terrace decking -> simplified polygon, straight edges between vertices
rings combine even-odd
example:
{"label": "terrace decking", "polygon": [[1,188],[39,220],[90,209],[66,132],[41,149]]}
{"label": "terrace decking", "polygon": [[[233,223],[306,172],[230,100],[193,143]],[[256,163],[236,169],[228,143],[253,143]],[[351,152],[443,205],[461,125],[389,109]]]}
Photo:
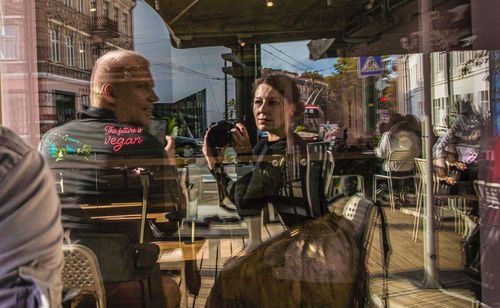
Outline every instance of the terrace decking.
{"label": "terrace decking", "polygon": [[[413,216],[397,211],[392,212],[386,207],[392,253],[390,258],[388,283],[389,301],[390,307],[471,307],[475,301],[470,284],[463,271],[462,248],[463,237],[454,231],[453,218],[452,214],[445,216],[442,227],[437,230],[438,267],[440,272],[440,281],[442,289],[421,289],[421,283],[424,277],[424,251],[421,233],[417,242],[412,241]],[[368,261],[368,269],[370,273],[370,288],[373,295],[382,295],[382,267],[380,262],[381,258],[379,240],[379,234],[376,229]],[[423,232],[421,227],[419,232]]]}
{"label": "terrace decking", "polygon": [[[389,307],[472,307],[480,305],[474,299],[471,285],[466,278],[463,272],[463,267],[461,246],[462,236],[454,232],[452,215],[445,215],[442,227],[437,231],[438,264],[440,272],[440,282],[443,289],[424,289],[419,286],[424,276],[423,243],[421,233],[418,242],[412,241],[413,216],[397,211],[391,212],[389,208],[385,208],[387,217],[392,254],[390,258],[388,286]],[[185,258],[195,257],[199,268],[201,263],[201,288],[193,306],[194,296],[188,293],[185,287],[181,286],[181,290],[184,294],[181,307],[204,307],[207,297],[214,282],[215,272],[220,270],[227,259],[244,245],[244,237],[224,239],[212,239],[196,243],[196,249],[189,250],[189,245],[181,244],[174,244],[178,248],[182,249],[172,254],[172,247],[168,249],[163,244],[162,249],[163,254],[160,266],[166,266],[170,262],[177,262],[181,269],[180,261],[184,257],[179,254],[181,250],[185,251]],[[383,273],[382,269],[378,226],[375,231],[367,263],[370,279],[370,291],[373,298],[382,295]],[[280,224],[271,224],[262,229],[262,234],[265,239],[284,231]],[[169,260],[168,253],[174,258]],[[224,226],[214,225],[215,228]]]}

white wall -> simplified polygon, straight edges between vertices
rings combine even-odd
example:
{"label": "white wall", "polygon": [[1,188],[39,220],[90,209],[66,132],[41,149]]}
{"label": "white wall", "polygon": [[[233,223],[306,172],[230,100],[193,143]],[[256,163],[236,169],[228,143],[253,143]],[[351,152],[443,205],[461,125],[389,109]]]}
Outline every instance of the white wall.
{"label": "white wall", "polygon": [[[168,31],[161,17],[146,3],[142,1],[137,1],[137,5],[133,10],[134,40],[135,50],[150,60],[152,73],[155,80],[155,90],[160,98],[159,103],[173,103],[206,88],[206,125],[220,120],[224,111],[224,75],[221,70],[224,63],[221,57],[222,53],[230,52],[230,49],[223,47],[215,47],[184,49],[176,49],[171,45]],[[228,100],[234,97],[234,79],[228,75]]]}

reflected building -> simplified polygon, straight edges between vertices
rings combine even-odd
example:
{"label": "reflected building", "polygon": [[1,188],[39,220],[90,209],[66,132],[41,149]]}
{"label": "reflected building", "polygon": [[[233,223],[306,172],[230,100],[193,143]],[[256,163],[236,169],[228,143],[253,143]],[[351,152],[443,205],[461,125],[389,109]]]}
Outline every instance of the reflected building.
{"label": "reflected building", "polygon": [[135,2],[131,0],[124,1],[110,0],[106,1],[60,0],[36,1],[36,17],[39,97],[40,107],[40,129],[41,135],[51,128],[62,124],[76,118],[76,111],[89,108],[90,100],[90,90],[89,85],[91,70],[96,60],[102,55],[108,51],[116,49],[133,49],[131,11]]}
{"label": "reflected building", "polygon": [[[489,66],[488,61],[489,53],[481,50],[477,51],[467,50],[468,51],[435,52],[431,54],[431,67],[430,72],[431,78],[432,119],[434,130],[438,134],[451,126],[453,119],[463,111],[463,104],[467,101],[477,101],[481,106],[482,110],[489,111]],[[420,118],[424,115],[423,105],[424,95],[422,54],[397,55],[398,103],[398,113],[410,113]]]}

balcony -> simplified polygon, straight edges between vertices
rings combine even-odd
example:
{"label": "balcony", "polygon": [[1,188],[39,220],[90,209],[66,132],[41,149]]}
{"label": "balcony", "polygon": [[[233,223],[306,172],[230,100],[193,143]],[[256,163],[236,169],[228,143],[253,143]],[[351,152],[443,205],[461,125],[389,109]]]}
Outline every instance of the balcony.
{"label": "balcony", "polygon": [[81,80],[90,81],[90,77],[91,73],[89,70],[84,70],[74,67],[70,67],[60,64],[51,62],[41,61],[38,64],[38,73],[47,73],[55,75],[77,79]]}
{"label": "balcony", "polygon": [[91,17],[89,27],[90,33],[104,39],[115,38],[119,36],[118,29],[118,25],[116,22],[104,17]]}
{"label": "balcony", "polygon": [[46,13],[47,18],[55,19],[63,23],[70,23],[74,27],[79,30],[84,32],[88,32],[89,30],[90,17],[82,12],[79,12],[75,9],[67,6],[55,0],[48,0],[45,7],[41,7]]}

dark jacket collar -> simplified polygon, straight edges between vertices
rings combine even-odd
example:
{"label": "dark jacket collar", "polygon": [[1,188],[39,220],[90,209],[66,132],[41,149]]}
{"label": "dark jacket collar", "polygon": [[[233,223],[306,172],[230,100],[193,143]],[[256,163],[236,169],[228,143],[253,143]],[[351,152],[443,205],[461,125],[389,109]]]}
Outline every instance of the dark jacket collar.
{"label": "dark jacket collar", "polygon": [[93,107],[90,108],[79,112],[79,118],[82,119],[96,118],[97,119],[111,119],[116,120],[116,117],[113,111],[111,110]]}

